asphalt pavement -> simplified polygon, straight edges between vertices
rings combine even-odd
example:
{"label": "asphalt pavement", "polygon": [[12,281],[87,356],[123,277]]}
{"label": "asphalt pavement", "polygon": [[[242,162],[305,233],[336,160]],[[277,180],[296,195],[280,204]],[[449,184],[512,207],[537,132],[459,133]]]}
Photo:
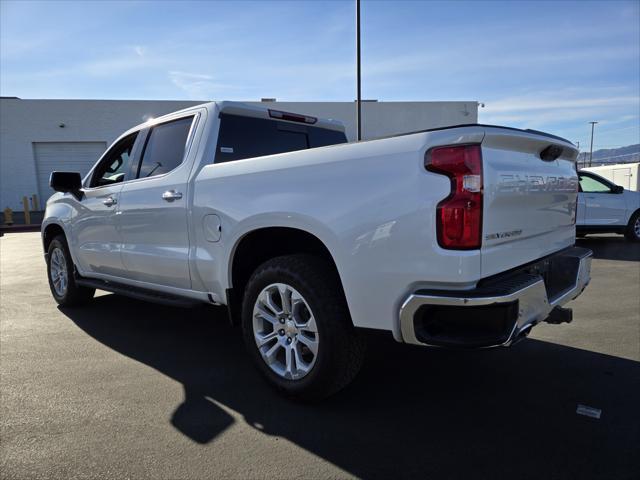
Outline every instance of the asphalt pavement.
{"label": "asphalt pavement", "polygon": [[318,405],[299,405],[278,396],[264,383],[244,352],[239,329],[230,327],[224,309],[205,307],[183,311],[102,293],[86,306],[60,310],[50,296],[38,233],[8,233],[0,241],[0,477],[10,479],[49,478],[177,479],[330,478],[488,478],[567,478],[636,479],[640,477],[640,247],[615,236],[590,237],[577,243],[595,250],[591,285],[574,304],[574,322],[568,325],[536,327],[530,337],[511,348],[472,352],[435,350],[397,344],[387,335],[370,335],[367,364],[351,387]]}

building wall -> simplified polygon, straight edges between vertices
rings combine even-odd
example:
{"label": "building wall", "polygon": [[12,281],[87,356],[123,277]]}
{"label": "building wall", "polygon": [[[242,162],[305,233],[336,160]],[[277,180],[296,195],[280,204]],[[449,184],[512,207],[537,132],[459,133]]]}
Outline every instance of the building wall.
{"label": "building wall", "polygon": [[[0,100],[0,209],[7,207],[17,210],[22,208],[22,197],[38,194],[37,177],[34,149],[34,142],[104,142],[108,145],[124,131],[148,119],[204,102],[202,101],[141,101],[119,100],[28,100],[4,98]],[[362,106],[363,120],[363,138],[367,139],[418,130],[458,124],[477,123],[477,102],[464,102],[364,102]],[[354,140],[356,136],[355,113],[355,102],[247,102],[289,111],[340,120],[345,123],[348,140]],[[39,202],[44,205],[44,198]]]}

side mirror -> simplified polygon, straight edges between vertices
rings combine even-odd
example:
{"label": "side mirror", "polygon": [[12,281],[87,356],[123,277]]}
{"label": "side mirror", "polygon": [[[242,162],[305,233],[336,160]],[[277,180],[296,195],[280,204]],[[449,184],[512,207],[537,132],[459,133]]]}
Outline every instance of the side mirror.
{"label": "side mirror", "polygon": [[620,186],[621,185],[616,185],[613,190],[613,193],[618,194],[622,194],[624,191],[624,187]]}
{"label": "side mirror", "polygon": [[80,173],[76,172],[67,172],[53,171],[50,176],[49,185],[53,190],[65,193],[68,192],[72,193],[77,196],[78,193],[82,187],[82,181]]}

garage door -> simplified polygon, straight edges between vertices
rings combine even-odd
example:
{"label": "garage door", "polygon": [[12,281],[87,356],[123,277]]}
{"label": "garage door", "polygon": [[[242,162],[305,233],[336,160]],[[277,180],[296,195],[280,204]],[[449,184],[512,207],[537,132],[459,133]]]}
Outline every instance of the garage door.
{"label": "garage door", "polygon": [[49,181],[50,173],[55,170],[62,171],[75,171],[80,172],[83,177],[90,169],[107,147],[105,142],[33,142],[36,165],[39,195],[42,207],[47,198],[54,193],[49,186]]}

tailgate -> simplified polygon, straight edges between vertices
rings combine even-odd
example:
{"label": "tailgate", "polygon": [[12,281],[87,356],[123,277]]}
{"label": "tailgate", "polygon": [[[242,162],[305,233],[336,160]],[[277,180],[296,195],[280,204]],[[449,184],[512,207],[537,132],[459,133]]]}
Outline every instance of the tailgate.
{"label": "tailgate", "polygon": [[[559,138],[533,132],[487,127],[482,146],[484,193],[483,200],[482,277],[493,275],[537,259],[574,244],[575,240],[575,217],[578,187],[575,159],[578,152],[572,144]],[[552,146],[560,147],[562,152],[557,159],[549,159],[554,157]],[[540,153],[546,150],[551,154],[543,160]]]}

